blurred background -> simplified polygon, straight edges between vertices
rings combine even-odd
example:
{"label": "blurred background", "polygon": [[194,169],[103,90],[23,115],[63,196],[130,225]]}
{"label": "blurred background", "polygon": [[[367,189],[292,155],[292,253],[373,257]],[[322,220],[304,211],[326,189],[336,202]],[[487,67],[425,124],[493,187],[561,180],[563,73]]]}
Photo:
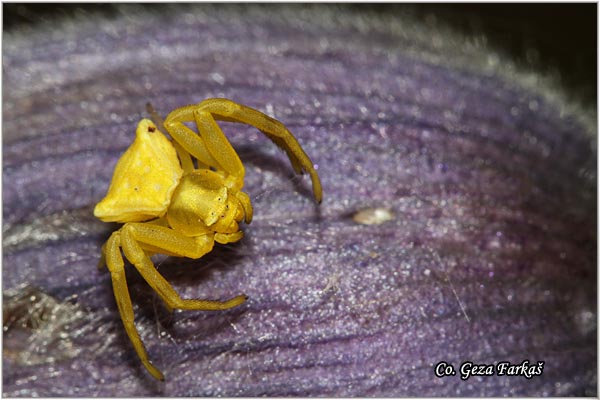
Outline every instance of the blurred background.
{"label": "blurred background", "polygon": [[[550,74],[564,85],[574,99],[597,106],[597,3],[561,4],[443,4],[348,4],[347,7],[355,12],[367,11],[384,13],[411,12],[430,23],[441,22],[469,37],[486,41],[490,47],[505,53],[521,65],[525,65]],[[92,13],[108,16],[119,13],[118,4],[88,4],[84,6],[73,4],[4,4],[4,30],[24,29],[41,21],[49,21],[62,17],[72,17],[79,14]],[[148,8],[159,8],[163,6],[147,4]]]}

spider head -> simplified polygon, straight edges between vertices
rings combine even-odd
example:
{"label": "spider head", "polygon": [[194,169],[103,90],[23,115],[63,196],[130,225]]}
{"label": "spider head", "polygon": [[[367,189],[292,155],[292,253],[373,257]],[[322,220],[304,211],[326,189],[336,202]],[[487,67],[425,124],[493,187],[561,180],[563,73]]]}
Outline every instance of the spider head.
{"label": "spider head", "polygon": [[167,220],[172,228],[190,236],[206,233],[207,228],[211,231],[222,233],[234,233],[239,231],[238,223],[245,217],[244,209],[240,201],[232,190],[224,186],[222,178],[214,172],[206,169],[200,169],[184,175],[172,198],[167,214]]}
{"label": "spider head", "polygon": [[[224,233],[236,233],[239,229],[239,223],[244,217],[244,212],[242,206],[237,198],[228,189],[222,188],[222,194],[218,199],[218,203],[213,208],[213,212],[215,212],[214,219],[214,223],[209,225],[215,232]],[[207,226],[211,221],[207,221]]]}

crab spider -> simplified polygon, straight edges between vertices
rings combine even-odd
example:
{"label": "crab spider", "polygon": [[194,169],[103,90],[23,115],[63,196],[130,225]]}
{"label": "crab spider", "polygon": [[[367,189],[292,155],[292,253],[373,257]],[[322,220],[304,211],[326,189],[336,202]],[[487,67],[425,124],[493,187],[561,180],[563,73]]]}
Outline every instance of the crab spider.
{"label": "crab spider", "polygon": [[[238,225],[243,219],[247,224],[252,221],[253,211],[249,196],[241,190],[244,183],[245,169],[239,157],[215,121],[228,121],[248,124],[257,128],[286,152],[296,173],[307,171],[311,177],[314,197],[319,204],[323,195],[319,177],[311,161],[290,131],[280,122],[258,111],[226,99],[208,99],[196,105],[185,106],[172,111],[163,122],[144,119],[138,123],[135,140],[118,161],[106,197],[95,206],[94,215],[103,221],[125,223],[122,227],[113,233],[103,247],[100,267],[107,266],[111,276],[115,299],[127,334],[144,366],[155,379],[164,380],[163,375],[150,361],[135,325],[133,309],[125,277],[123,254],[129,260],[170,309],[201,310],[225,310],[242,304],[247,298],[243,294],[224,301],[193,299],[182,299],[169,283],[160,275],[149,256],[156,253],[198,259],[212,250],[215,242],[225,244],[238,241],[244,236]],[[168,140],[156,125],[163,125],[173,140]],[[186,126],[184,122],[194,122],[198,128],[198,134]]]}

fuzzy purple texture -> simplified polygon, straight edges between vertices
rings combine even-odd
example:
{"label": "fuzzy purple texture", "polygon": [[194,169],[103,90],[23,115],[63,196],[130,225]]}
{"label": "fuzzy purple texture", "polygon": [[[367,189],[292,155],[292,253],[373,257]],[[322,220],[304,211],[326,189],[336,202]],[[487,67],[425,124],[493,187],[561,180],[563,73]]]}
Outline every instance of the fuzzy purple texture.
{"label": "fuzzy purple texture", "polygon": [[[597,357],[596,326],[596,158],[594,133],[573,113],[561,112],[551,100],[499,74],[458,67],[449,61],[456,48],[432,45],[426,39],[379,26],[381,16],[365,16],[347,8],[282,6],[270,8],[248,6],[172,7],[158,13],[123,5],[122,14],[111,19],[87,16],[5,34],[3,61],[3,283],[5,310],[2,390],[9,396],[596,396]],[[225,298],[244,292],[250,297],[246,305],[226,312],[177,311],[170,316],[151,289],[130,266],[127,276],[140,331],[151,359],[166,375],[165,383],[155,382],[142,367],[122,328],[107,271],[96,271],[101,245],[118,225],[97,222],[91,211],[105,193],[116,161],[130,143],[148,100],[162,114],[209,97],[225,97],[270,113],[289,127],[318,168],[325,194],[320,208],[312,202],[308,177],[295,177],[284,154],[252,127],[224,123],[223,128],[247,167],[245,190],[252,199],[256,215],[241,243],[219,247],[200,260],[157,258],[158,269],[184,297]],[[40,328],[8,325],[6,310],[21,294],[24,299],[46,298],[49,308],[66,304],[68,323],[41,318]],[[469,360],[477,364],[545,362],[541,377],[500,376],[460,378],[459,366]],[[392,211],[392,219],[375,226],[358,223],[352,217],[365,208]],[[456,376],[437,378],[433,367],[443,360],[455,366]],[[32,345],[51,324],[58,334]],[[422,32],[436,29],[399,16]]]}

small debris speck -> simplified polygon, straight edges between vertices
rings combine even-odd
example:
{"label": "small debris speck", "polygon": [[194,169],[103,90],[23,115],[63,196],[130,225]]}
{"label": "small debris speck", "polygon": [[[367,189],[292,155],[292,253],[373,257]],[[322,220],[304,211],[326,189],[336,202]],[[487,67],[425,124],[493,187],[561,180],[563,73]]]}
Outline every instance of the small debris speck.
{"label": "small debris speck", "polygon": [[386,208],[369,208],[356,212],[353,216],[353,220],[359,224],[368,225],[378,225],[383,223],[387,221],[393,220],[395,217],[394,213],[390,210]]}
{"label": "small debris speck", "polygon": [[221,85],[223,85],[225,82],[225,77],[222,75],[216,72],[210,74],[210,78],[217,83]]}

